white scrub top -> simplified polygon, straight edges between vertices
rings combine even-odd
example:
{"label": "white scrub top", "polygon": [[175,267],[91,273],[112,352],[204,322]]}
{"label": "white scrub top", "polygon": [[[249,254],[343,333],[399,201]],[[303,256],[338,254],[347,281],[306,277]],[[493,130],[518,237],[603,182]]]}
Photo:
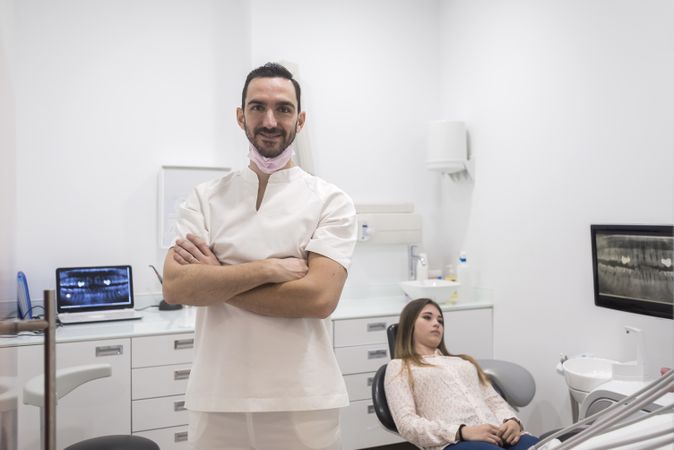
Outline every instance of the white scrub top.
{"label": "white scrub top", "polygon": [[[332,349],[330,319],[303,318],[293,319],[261,316],[227,304],[198,308],[196,318],[195,357],[187,389],[186,403],[189,410],[212,412],[245,412],[313,410],[348,406],[347,392]],[[177,225],[180,236],[193,233],[206,240],[221,263],[234,264],[269,258],[297,257],[306,259],[308,251],[321,254],[348,268],[356,241],[356,216],[352,200],[338,188],[305,172],[297,166],[271,174],[260,209],[256,211],[258,176],[249,168],[228,174],[220,179],[199,185],[179,208]]]}

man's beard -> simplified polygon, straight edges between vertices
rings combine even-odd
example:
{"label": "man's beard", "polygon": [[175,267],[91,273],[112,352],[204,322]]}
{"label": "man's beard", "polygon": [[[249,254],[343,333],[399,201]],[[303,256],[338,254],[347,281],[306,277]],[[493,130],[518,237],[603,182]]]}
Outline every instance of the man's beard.
{"label": "man's beard", "polygon": [[[291,128],[291,132],[289,133],[281,127],[272,128],[258,127],[254,130],[250,130],[244,121],[245,133],[249,141],[258,151],[261,155],[267,158],[274,158],[281,154],[285,149],[293,143],[296,135],[295,128]],[[256,142],[256,138],[260,141],[266,139],[260,133],[270,134],[274,135],[278,134],[281,138],[279,142],[272,147],[267,147],[261,142]]]}

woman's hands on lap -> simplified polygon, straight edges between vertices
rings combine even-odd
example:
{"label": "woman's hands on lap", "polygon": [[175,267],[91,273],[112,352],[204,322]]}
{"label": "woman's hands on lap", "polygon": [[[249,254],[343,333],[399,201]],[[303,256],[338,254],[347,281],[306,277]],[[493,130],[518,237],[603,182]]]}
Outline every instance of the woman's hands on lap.
{"label": "woman's hands on lap", "polygon": [[515,445],[519,441],[522,430],[520,424],[516,420],[510,419],[503,423],[499,428],[499,435],[502,441],[510,445]]}
{"label": "woman's hands on lap", "polygon": [[464,441],[481,441],[490,443],[499,446],[506,444],[515,445],[519,441],[522,430],[520,424],[514,420],[508,420],[500,426],[490,424],[486,424],[471,426],[463,426],[461,430],[461,435]]}
{"label": "woman's hands on lap", "polygon": [[498,426],[490,424],[481,424],[483,425],[465,426],[461,429],[461,434],[464,441],[484,441],[499,446],[502,444],[500,429]]}

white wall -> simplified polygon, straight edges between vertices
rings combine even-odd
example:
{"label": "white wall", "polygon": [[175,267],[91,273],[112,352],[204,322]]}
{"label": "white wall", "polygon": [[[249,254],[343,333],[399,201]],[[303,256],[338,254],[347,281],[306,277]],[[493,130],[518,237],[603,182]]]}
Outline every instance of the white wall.
{"label": "white wall", "polygon": [[[303,89],[302,107],[307,111],[307,124],[302,132],[309,134],[317,175],[339,186],[352,196],[356,203],[390,203],[413,202],[424,219],[424,245],[429,251],[432,265],[440,267],[442,257],[433,244],[444,237],[438,228],[438,178],[425,169],[425,138],[429,120],[438,119],[442,107],[438,96],[441,84],[439,51],[440,37],[439,3],[435,1],[386,0],[317,2],[309,0],[253,0],[251,10],[251,33],[252,63],[257,66],[268,61],[287,61],[297,65]],[[346,296],[358,296],[364,293],[385,291],[387,283],[396,288],[398,280],[407,277],[406,248],[373,248],[364,246],[357,249],[345,291]]]}
{"label": "white wall", "polygon": [[[2,220],[0,220],[0,321],[15,311],[16,285],[15,261],[16,205],[16,157],[14,95],[13,84],[9,74],[8,51],[12,25],[12,13],[11,4],[3,1],[0,5],[0,211],[2,211]],[[15,300],[11,302],[3,302],[11,299]]]}
{"label": "white wall", "polygon": [[246,155],[237,150],[245,144],[234,119],[234,111],[249,64],[248,11],[246,2],[155,0],[115,2],[23,0],[14,2],[14,56],[11,67],[16,91],[17,190],[18,198],[16,243],[18,250],[16,266],[27,273],[34,294],[54,286],[55,267],[106,264],[130,264],[134,267],[135,290],[142,294],[161,290],[148,264],[162,264],[163,254],[157,246],[156,205],[157,175],[162,164],[239,166]]}
{"label": "white wall", "polygon": [[672,224],[674,217],[674,132],[674,4],[669,0],[629,1],[554,1],[520,0],[496,3],[484,0],[460,0],[443,2],[443,103],[445,116],[467,121],[478,166],[475,185],[443,185],[445,220],[451,238],[446,247],[447,254],[455,254],[464,247],[480,270],[482,285],[493,289],[495,306],[495,356],[517,361],[533,371],[539,390],[534,404],[525,411],[525,421],[538,432],[570,421],[570,409],[563,379],[553,372],[561,351],[570,355],[585,352],[622,360],[630,359],[631,350],[625,345],[623,325],[632,324],[644,329],[650,375],[655,377],[657,368],[674,366],[674,328],[671,321],[595,307],[593,301],[590,237],[590,224],[612,223]]}

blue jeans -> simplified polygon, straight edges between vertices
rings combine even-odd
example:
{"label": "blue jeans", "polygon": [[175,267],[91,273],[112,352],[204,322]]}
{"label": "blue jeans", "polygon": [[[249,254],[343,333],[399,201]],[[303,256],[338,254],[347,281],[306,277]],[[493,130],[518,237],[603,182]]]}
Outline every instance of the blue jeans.
{"label": "blue jeans", "polygon": [[526,450],[531,446],[535,445],[540,439],[536,437],[528,434],[523,434],[520,438],[517,444],[512,446],[507,444],[505,446],[501,447],[482,441],[462,441],[448,446],[443,450],[500,450],[504,449],[511,450]]}

